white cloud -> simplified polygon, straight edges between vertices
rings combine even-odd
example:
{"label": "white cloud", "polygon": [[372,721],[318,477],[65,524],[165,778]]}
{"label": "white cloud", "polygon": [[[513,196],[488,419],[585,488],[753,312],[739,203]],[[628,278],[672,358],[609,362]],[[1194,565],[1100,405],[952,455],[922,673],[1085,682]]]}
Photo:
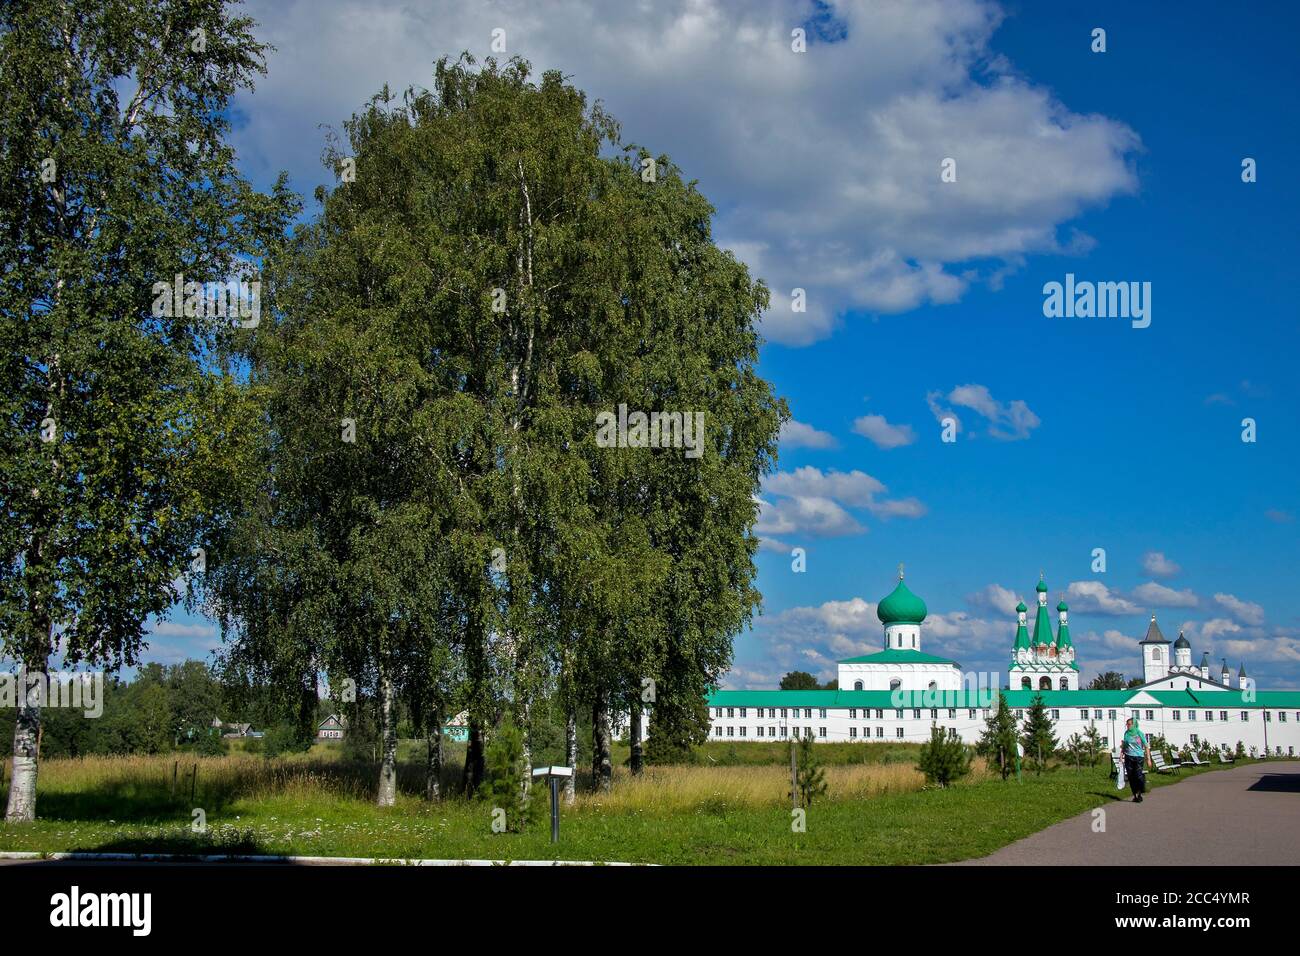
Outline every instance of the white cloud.
{"label": "white cloud", "polygon": [[1189,589],[1177,590],[1155,582],[1147,582],[1135,588],[1132,593],[1132,597],[1148,607],[1197,607],[1200,599]]}
{"label": "white cloud", "polygon": [[1226,618],[1215,618],[1201,623],[1195,628],[1195,632],[1202,641],[1211,642],[1221,635],[1241,632],[1242,629],[1240,625]]}
{"label": "white cloud", "polygon": [[[1141,143],[1129,126],[1104,116],[1074,112],[1021,74],[990,45],[1002,11],[986,0],[843,0],[834,7],[846,35],[839,43],[812,42],[805,54],[790,52],[790,30],[807,12],[782,0],[668,0],[654,7],[583,0],[465,4],[454,0],[385,6],[358,0],[256,0],[246,9],[261,25],[257,37],[276,46],[255,93],[236,98],[243,123],[235,134],[242,162],[262,180],[287,167],[302,193],[328,179],[319,164],[323,123],[336,127],[385,83],[399,91],[411,83],[431,85],[432,61],[465,49],[486,57],[493,28],[506,29],[507,53],[530,58],[537,72],[555,67],[620,119],[626,138],[673,157],[720,210],[714,233],[770,284],[773,304],[763,329],[773,340],[802,345],[828,336],[847,309],[898,313],[926,303],[955,303],[973,282],[996,283],[1030,254],[1085,249],[1088,239],[1070,233],[1069,220],[1137,187],[1131,159]],[[940,162],[949,156],[957,161],[957,182],[939,182]],[[807,312],[790,312],[790,289],[807,289]]]}
{"label": "white cloud", "polygon": [[967,603],[973,607],[985,609],[1008,618],[1014,618],[1015,610],[1021,599],[1011,590],[993,582],[979,591],[967,596]]}
{"label": "white cloud", "polygon": [[811,495],[837,499],[852,507],[863,507],[874,501],[876,496],[885,492],[887,487],[877,479],[859,470],[844,472],[829,470],[825,472],[811,466],[804,466],[789,472],[777,472],[764,478],[763,491],[781,495]]}
{"label": "white cloud", "polygon": [[1041,424],[1041,420],[1027,405],[1023,400],[1014,400],[1008,403],[1002,403],[995,400],[986,386],[975,384],[956,386],[945,398],[953,405],[971,409],[988,421],[988,434],[992,437],[1003,440],[1021,440],[1029,437],[1030,432]]}
{"label": "white cloud", "polygon": [[760,534],[771,535],[800,533],[820,537],[840,536],[863,533],[867,529],[847,509],[861,509],[882,520],[898,517],[914,518],[922,516],[928,511],[923,503],[914,497],[895,499],[885,498],[886,486],[877,479],[859,470],[844,472],[833,470],[823,472],[815,467],[805,466],[789,472],[778,472],[764,479],[763,492],[776,500],[760,499],[760,516],[756,527]]}
{"label": "white cloud", "polygon": [[780,434],[780,444],[785,447],[795,448],[802,447],[818,449],[828,449],[837,447],[837,441],[834,436],[805,423],[790,419],[783,424]]}
{"label": "white cloud", "polygon": [[882,415],[866,415],[855,419],[853,429],[856,433],[868,438],[880,448],[887,450],[911,444],[916,441],[916,435],[911,425],[892,425]]}
{"label": "white cloud", "polygon": [[1214,600],[1224,608],[1237,620],[1244,624],[1259,625],[1264,621],[1264,608],[1259,604],[1239,599],[1235,595],[1223,593],[1215,593]]}
{"label": "white cloud", "polygon": [[782,498],[772,502],[761,499],[760,513],[754,529],[761,535],[777,535],[804,534],[816,537],[830,537],[860,534],[867,530],[842,507],[834,501],[824,497],[802,495]]}
{"label": "white cloud", "polygon": [[1102,582],[1085,580],[1070,583],[1067,589],[1067,597],[1072,610],[1110,615],[1122,615],[1139,613],[1142,608],[1116,591],[1111,590]]}
{"label": "white cloud", "polygon": [[1147,573],[1157,577],[1174,577],[1182,570],[1179,565],[1166,557],[1164,553],[1159,551],[1149,551],[1144,554],[1142,561],[1143,568]]}

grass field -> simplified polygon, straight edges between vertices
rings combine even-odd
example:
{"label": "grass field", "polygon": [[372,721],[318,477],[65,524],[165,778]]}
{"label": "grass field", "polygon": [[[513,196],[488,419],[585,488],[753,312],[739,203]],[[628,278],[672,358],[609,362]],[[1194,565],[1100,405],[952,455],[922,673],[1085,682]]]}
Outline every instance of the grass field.
{"label": "grass field", "polygon": [[[674,864],[924,864],[978,857],[1065,818],[1122,797],[1103,768],[1060,767],[1005,783],[978,764],[970,778],[947,790],[927,789],[915,765],[915,747],[823,744],[829,794],[807,811],[806,832],[792,833],[786,749],[750,744],[706,746],[697,765],[650,768],[638,779],[619,769],[610,795],[579,794],[576,806],[562,808],[562,841],[553,848],[545,827],[523,834],[492,834],[490,805],[461,797],[430,805],[421,799],[422,759],[400,764],[398,805],[380,810],[372,804],[375,771],[369,766],[345,762],[330,749],[270,760],[246,753],[210,758],[162,756],[51,760],[41,764],[37,822],[0,826],[0,850],[40,851],[223,852],[399,858],[577,859]],[[195,807],[206,814],[207,833],[195,833],[191,826]],[[1153,788],[1175,779],[1151,774]]]}

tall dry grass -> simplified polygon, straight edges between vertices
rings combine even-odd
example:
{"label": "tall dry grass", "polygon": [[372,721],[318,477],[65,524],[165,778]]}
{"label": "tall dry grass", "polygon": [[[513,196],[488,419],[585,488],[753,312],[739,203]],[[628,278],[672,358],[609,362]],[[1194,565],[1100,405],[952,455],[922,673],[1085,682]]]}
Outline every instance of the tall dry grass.
{"label": "tall dry grass", "polygon": [[[176,755],[61,758],[41,762],[39,785],[42,793],[67,795],[88,812],[97,805],[134,804],[140,812],[190,796],[192,768],[198,766],[197,793],[208,801],[283,798],[298,802],[338,799],[368,800],[374,797],[376,777],[375,767],[307,754],[268,759],[253,754],[234,754],[203,758]],[[607,794],[584,793],[587,776],[580,775],[579,807],[651,812],[783,805],[789,801],[790,777],[788,766],[743,765],[739,766],[651,766],[635,778],[625,768],[617,767],[613,789]],[[925,783],[923,775],[909,763],[877,763],[826,766],[827,799],[861,799],[919,790]],[[399,787],[408,794],[420,794],[423,788],[423,767],[416,763],[399,764]],[[445,792],[454,792],[460,767],[447,767],[444,779]],[[969,782],[979,781],[990,775],[983,761],[977,758]]]}
{"label": "tall dry grass", "polygon": [[[695,808],[750,807],[783,805],[789,802],[790,770],[782,766],[672,766],[668,767],[647,767],[639,778],[620,771],[609,794],[589,794],[581,796],[579,804],[631,811],[670,812]],[[825,772],[828,799],[858,799],[918,790],[924,785],[924,777],[914,766],[906,764],[870,764],[826,767]]]}

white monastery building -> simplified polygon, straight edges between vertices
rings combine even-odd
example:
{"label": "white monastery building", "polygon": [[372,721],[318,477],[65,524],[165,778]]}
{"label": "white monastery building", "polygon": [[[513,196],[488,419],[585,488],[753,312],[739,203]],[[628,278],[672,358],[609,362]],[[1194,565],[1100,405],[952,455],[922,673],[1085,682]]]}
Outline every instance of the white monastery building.
{"label": "white monastery building", "polygon": [[922,651],[921,626],[927,614],[926,604],[906,587],[901,571],[896,588],[876,606],[884,631],[881,651],[838,662],[838,690],[719,690],[710,694],[711,740],[762,741],[803,736],[826,742],[925,742],[934,725],[972,745],[977,742],[1001,692],[1018,720],[1040,694],[1055,725],[1054,733],[1060,743],[1095,726],[1105,747],[1116,747],[1128,717],[1138,717],[1144,733],[1160,735],[1175,749],[1202,744],[1234,750],[1240,742],[1248,752],[1294,757],[1300,749],[1300,691],[1258,691],[1241,664],[1234,684],[1226,662],[1213,674],[1207,651],[1193,666],[1191,645],[1181,633],[1171,646],[1152,616],[1145,637],[1136,644],[1142,655],[1143,684],[1124,690],[1081,690],[1075,650],[1070,635],[1066,602],[1058,602],[1055,634],[1047,605],[1047,587],[1040,577],[1033,633],[1029,633],[1026,604],[1020,602],[1005,688],[997,675],[964,674],[957,662]]}

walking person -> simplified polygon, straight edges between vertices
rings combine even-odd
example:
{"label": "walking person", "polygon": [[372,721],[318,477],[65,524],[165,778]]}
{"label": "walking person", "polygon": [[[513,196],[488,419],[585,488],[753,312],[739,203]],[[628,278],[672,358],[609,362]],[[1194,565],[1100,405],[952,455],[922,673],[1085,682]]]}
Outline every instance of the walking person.
{"label": "walking person", "polygon": [[1133,802],[1141,804],[1146,787],[1145,767],[1152,764],[1149,747],[1136,718],[1131,718],[1126,721],[1126,730],[1122,740],[1122,749],[1125,773],[1128,779],[1133,795]]}

